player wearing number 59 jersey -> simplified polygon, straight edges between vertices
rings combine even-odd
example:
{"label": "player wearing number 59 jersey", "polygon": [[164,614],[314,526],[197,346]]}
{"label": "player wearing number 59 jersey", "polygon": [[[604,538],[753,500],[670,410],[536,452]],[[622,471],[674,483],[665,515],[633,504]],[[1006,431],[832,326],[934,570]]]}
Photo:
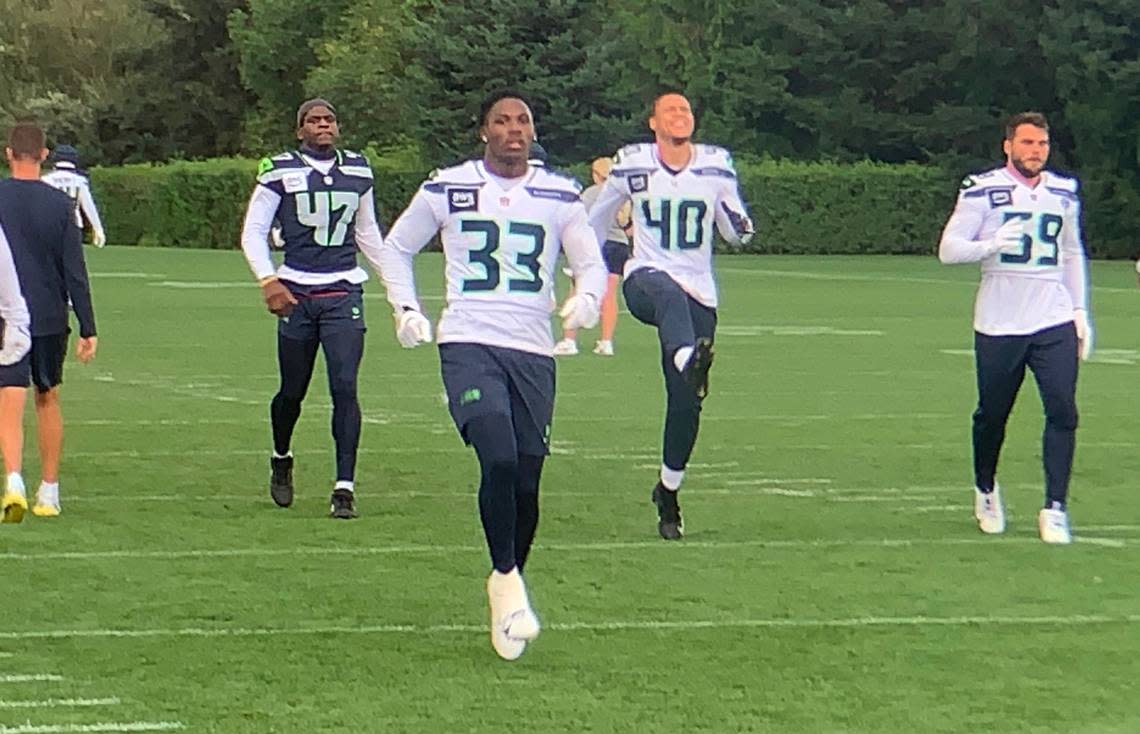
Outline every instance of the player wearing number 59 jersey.
{"label": "player wearing number 59 jersey", "polygon": [[670,92],[655,99],[648,125],[655,132],[656,143],[625,146],[618,154],[610,174],[590,213],[590,222],[601,242],[622,203],[632,202],[633,252],[625,266],[623,291],[631,314],[658,330],[667,395],[662,468],[651,497],[658,508],[658,533],[667,540],[681,539],[683,529],[677,494],[697,437],[701,407],[707,393],[717,315],[717,294],[712,264],[714,228],[732,243],[748,243],[754,228],[739,194],[736,175],[729,152],[716,146],[693,144],[694,118],[687,98]]}
{"label": "player wearing number 59 jersey", "polygon": [[[357,263],[358,249],[378,272],[381,238],[374,210],[372,172],[364,156],[334,148],[339,131],[335,108],[325,100],[313,99],[301,104],[296,118],[300,149],[262,160],[242,231],[242,247],[254,275],[258,278],[268,310],[278,317],[278,355],[281,383],[271,405],[274,450],[271,459],[270,495],[279,506],[288,507],[293,499],[291,439],[313,371],[318,347],[324,351],[333,408],[332,430],[336,449],[336,479],[331,498],[330,516],[342,519],[355,518],[354,473],[362,419],[357,397],[357,377],[363,352],[365,328],[361,284],[369,277]],[[281,225],[285,264],[275,269],[267,239],[275,218]]]}
{"label": "player wearing number 59 jersey", "polygon": [[517,92],[499,91],[484,99],[479,116],[484,157],[441,171],[424,183],[388,234],[382,249],[384,281],[397,318],[397,338],[408,349],[431,339],[430,325],[418,306],[411,260],[439,232],[445,254],[446,305],[438,326],[441,372],[451,415],[464,441],[475,449],[480,464],[479,509],[493,569],[487,581],[493,649],[506,660],[517,659],[539,632],[539,622],[531,607],[522,576],[539,518],[539,482],[549,443],[556,379],[550,319],[554,304],[553,285],[558,254],[563,248],[576,277],[576,292],[561,309],[565,328],[591,327],[598,320],[598,306],[606,285],[606,270],[579,196],[577,183],[527,162],[535,133],[530,107]]}
{"label": "player wearing number 59 jersey", "polygon": [[943,232],[938,253],[944,263],[981,262],[982,277],[975,304],[974,320],[978,402],[973,418],[975,488],[975,516],[983,533],[1001,533],[1005,526],[1003,504],[995,476],[1007,420],[1028,366],[1035,376],[1045,407],[1043,454],[1046,483],[1045,507],[1039,515],[1039,533],[1046,542],[1067,543],[1071,540],[1066,505],[1077,426],[1076,389],[1078,358],[1089,358],[1094,337],[1088,311],[1086,257],[1080,231],[1080,203],[1077,181],[1043,170],[1050,149],[1047,122],[1039,113],[1020,113],[1008,122],[1004,144],[1007,165],[964,180],[956,207]]}

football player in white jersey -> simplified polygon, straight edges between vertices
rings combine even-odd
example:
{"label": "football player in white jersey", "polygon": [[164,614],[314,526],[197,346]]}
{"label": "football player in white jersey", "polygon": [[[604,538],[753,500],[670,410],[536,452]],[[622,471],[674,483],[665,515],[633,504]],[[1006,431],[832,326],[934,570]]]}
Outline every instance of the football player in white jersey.
{"label": "football player in white jersey", "polygon": [[446,305],[437,325],[441,371],[451,414],[464,441],[475,449],[480,465],[479,507],[493,567],[487,582],[493,648],[505,660],[517,659],[540,628],[528,598],[522,574],[537,528],[539,479],[547,453],[554,401],[555,373],[550,315],[553,309],[555,269],[560,250],[565,250],[578,287],[560,310],[567,328],[589,328],[598,321],[598,303],[605,290],[606,272],[575,182],[545,168],[528,165],[528,151],[534,138],[534,122],[529,106],[517,92],[503,91],[490,95],[481,106],[480,133],[485,146],[483,158],[442,170],[425,182],[388,233],[382,248],[381,266],[389,300],[396,312],[398,341],[407,348],[431,341],[431,329],[416,296],[411,260],[439,232],[445,255]]}
{"label": "football player in white jersey", "polygon": [[97,247],[103,247],[106,243],[105,231],[91,191],[88,177],[79,167],[79,155],[77,150],[69,145],[59,145],[51,152],[55,168],[41,177],[42,181],[68,194],[75,205],[76,224],[82,232],[85,218],[93,229],[93,244]]}
{"label": "football player in white jersey", "polygon": [[1089,313],[1086,258],[1080,228],[1078,181],[1044,170],[1050,147],[1047,119],[1039,113],[1027,112],[1013,116],[1006,127],[1004,146],[1006,165],[966,179],[940,241],[939,254],[942,263],[981,262],[982,277],[975,304],[974,319],[978,404],[973,416],[973,443],[975,482],[975,516],[983,533],[997,534],[1005,530],[1004,508],[995,476],[1006,423],[1028,366],[1035,376],[1045,409],[1043,452],[1046,502],[1038,517],[1040,538],[1049,543],[1072,542],[1066,506],[1078,418],[1075,396],[1079,359],[1088,360],[1093,347],[1093,330]]}
{"label": "football player in white jersey", "polygon": [[623,291],[629,311],[639,320],[657,328],[667,395],[662,468],[651,496],[658,510],[658,533],[667,540],[680,539],[684,533],[677,495],[698,434],[700,410],[707,392],[717,314],[717,293],[712,264],[714,227],[731,243],[746,244],[753,236],[754,228],[739,194],[736,175],[729,152],[719,147],[692,143],[695,120],[688,100],[679,93],[666,93],[654,100],[649,126],[655,134],[656,143],[625,146],[617,155],[610,176],[590,211],[590,223],[602,243],[621,205],[632,202],[633,252],[625,266]]}

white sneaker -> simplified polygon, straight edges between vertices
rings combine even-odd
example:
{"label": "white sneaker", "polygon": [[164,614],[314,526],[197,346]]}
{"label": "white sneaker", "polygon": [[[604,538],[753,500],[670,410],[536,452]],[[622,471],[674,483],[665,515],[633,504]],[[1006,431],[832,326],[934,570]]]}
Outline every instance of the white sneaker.
{"label": "white sneaker", "polygon": [[566,338],[557,342],[553,350],[553,354],[557,356],[570,356],[577,355],[579,352],[576,341]]}
{"label": "white sneaker", "polygon": [[1070,544],[1072,539],[1067,512],[1063,510],[1051,509],[1047,508],[1040,510],[1038,520],[1040,537],[1045,543],[1054,544]]}
{"label": "white sneaker", "polygon": [[36,502],[32,509],[33,514],[39,517],[58,517],[61,511],[59,499],[59,490],[58,485],[48,487],[48,486],[41,485],[36,494]]}
{"label": "white sneaker", "polygon": [[523,580],[516,568],[506,575],[494,570],[488,579],[487,588],[489,601],[492,645],[497,654],[505,660],[514,660],[520,657],[525,650],[528,642],[536,639],[540,631],[540,624],[529,603]]}
{"label": "white sneaker", "polygon": [[975,517],[982,532],[988,534],[1002,534],[1005,529],[1005,515],[999,487],[996,483],[991,493],[984,493],[975,488]]}
{"label": "white sneaker", "polygon": [[609,340],[598,340],[593,350],[593,353],[602,356],[613,356],[614,354],[613,342]]}

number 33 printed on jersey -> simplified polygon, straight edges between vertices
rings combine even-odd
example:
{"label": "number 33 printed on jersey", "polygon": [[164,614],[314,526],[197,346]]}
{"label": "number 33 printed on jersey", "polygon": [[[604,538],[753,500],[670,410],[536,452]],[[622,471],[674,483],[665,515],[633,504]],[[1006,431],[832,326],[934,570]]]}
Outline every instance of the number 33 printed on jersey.
{"label": "number 33 printed on jersey", "polygon": [[[546,230],[541,224],[508,220],[505,231],[491,219],[463,219],[460,223],[460,231],[474,237],[468,252],[468,265],[471,275],[463,279],[462,288],[465,293],[497,291],[504,284],[507,291],[518,293],[537,293],[543,291],[542,266],[541,258],[546,246]],[[503,279],[503,269],[509,276]]]}

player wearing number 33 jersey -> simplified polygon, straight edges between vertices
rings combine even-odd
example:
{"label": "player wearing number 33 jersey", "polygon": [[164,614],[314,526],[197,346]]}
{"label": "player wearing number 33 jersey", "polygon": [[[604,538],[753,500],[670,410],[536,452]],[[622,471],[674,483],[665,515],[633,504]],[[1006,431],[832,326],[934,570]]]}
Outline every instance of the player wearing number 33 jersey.
{"label": "player wearing number 33 jersey", "polygon": [[535,128],[530,106],[518,92],[503,89],[484,98],[478,118],[483,158],[439,171],[423,184],[389,232],[381,251],[384,283],[396,314],[397,339],[406,349],[432,340],[430,322],[421,311],[414,286],[413,257],[439,232],[445,255],[446,304],[438,324],[440,367],[449,410],[462,439],[473,448],[480,464],[479,509],[492,567],[487,584],[493,650],[504,659],[516,660],[537,637],[541,626],[530,602],[523,574],[538,527],[540,478],[549,447],[555,397],[555,369],[550,319],[554,304],[554,275],[559,253],[564,249],[576,280],[576,292],[561,309],[564,328],[589,328],[598,321],[598,305],[606,287],[606,273],[599,246],[588,223],[576,182],[529,163]]}

